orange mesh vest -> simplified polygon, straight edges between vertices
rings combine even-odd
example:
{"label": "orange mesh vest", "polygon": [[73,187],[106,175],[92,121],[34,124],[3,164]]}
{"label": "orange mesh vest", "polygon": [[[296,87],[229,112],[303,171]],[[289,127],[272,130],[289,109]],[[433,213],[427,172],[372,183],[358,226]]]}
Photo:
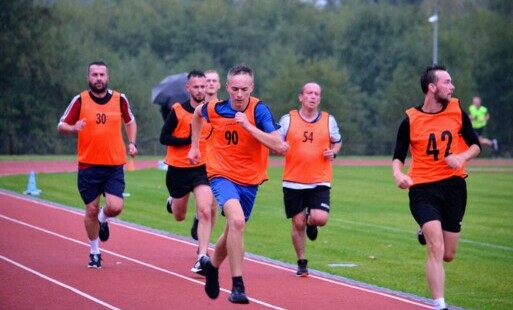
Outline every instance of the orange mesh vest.
{"label": "orange mesh vest", "polygon": [[[236,183],[244,185],[258,185],[267,180],[267,166],[269,150],[232,118],[226,118],[218,114],[214,109],[219,103],[210,102],[207,107],[207,111],[212,127],[212,133],[209,139],[209,149],[206,166],[209,179],[215,177],[224,177]],[[255,125],[255,109],[259,99],[250,96],[250,101],[248,106],[244,112],[251,124]]]}
{"label": "orange mesh vest", "polygon": [[97,104],[91,97],[88,91],[84,91],[80,94],[81,100],[81,106],[79,119],[86,119],[86,126],[78,134],[78,162],[95,165],[123,165],[126,161],[126,148],[123,140],[121,127],[122,125],[122,116],[120,104],[120,93],[113,91],[111,99],[105,104]]}
{"label": "orange mesh vest", "polygon": [[320,118],[314,123],[307,122],[301,118],[297,110],[292,110],[290,113],[290,125],[285,140],[290,144],[290,149],[285,155],[285,165],[283,179],[285,181],[307,184],[329,182],[332,180],[332,162],[323,157],[323,151],[330,147],[329,114],[325,112],[321,112]]}
{"label": "orange mesh vest", "polygon": [[466,149],[467,147],[461,135],[462,121],[462,113],[458,99],[452,98],[448,104],[445,110],[435,114],[424,113],[414,108],[410,108],[406,112],[409,118],[410,128],[410,149],[412,156],[412,161],[408,173],[415,184],[428,183],[446,179],[453,176],[467,177],[464,167],[457,169],[452,169],[445,163],[444,158],[454,153],[459,153]]}
{"label": "orange mesh vest", "polygon": [[[206,164],[206,139],[210,133],[211,129],[211,125],[204,121],[202,128],[199,145],[201,157],[200,162],[196,165],[191,164],[188,159],[188,153],[190,149],[190,145],[168,146],[165,160],[166,164],[176,167],[194,167]],[[170,108],[175,111],[178,122],[176,127],[172,135],[178,138],[186,138],[190,136],[190,128],[193,116],[193,113],[186,111],[180,103],[176,103]]]}

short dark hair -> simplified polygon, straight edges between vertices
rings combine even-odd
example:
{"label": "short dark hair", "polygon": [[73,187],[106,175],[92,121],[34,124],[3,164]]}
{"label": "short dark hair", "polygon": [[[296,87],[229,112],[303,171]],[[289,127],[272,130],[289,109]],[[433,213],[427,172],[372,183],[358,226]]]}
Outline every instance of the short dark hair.
{"label": "short dark hair", "polygon": [[427,95],[428,89],[428,85],[431,83],[435,83],[437,82],[436,71],[447,71],[446,67],[442,65],[434,64],[435,65],[428,66],[424,71],[421,76],[420,81],[421,88],[423,93]]}
{"label": "short dark hair", "polygon": [[104,66],[108,68],[107,64],[103,61],[95,61],[91,62],[88,66],[88,71],[87,71],[89,75],[90,67],[94,65],[100,66]]}
{"label": "short dark hair", "polygon": [[205,75],[203,71],[198,70],[194,69],[195,70],[190,71],[187,76],[187,80],[189,80],[193,77],[205,77]]}
{"label": "short dark hair", "polygon": [[238,64],[234,66],[228,71],[227,77],[244,74],[247,74],[251,76],[252,79],[253,77],[253,72],[252,68],[244,64]]}

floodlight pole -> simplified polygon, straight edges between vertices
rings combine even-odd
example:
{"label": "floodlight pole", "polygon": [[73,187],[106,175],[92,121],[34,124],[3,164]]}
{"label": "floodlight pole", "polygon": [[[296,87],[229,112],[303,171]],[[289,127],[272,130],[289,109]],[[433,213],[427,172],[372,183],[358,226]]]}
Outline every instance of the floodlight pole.
{"label": "floodlight pole", "polygon": [[438,62],[438,10],[439,0],[436,0],[435,4],[434,13],[429,19],[429,22],[433,23],[433,64],[437,64]]}

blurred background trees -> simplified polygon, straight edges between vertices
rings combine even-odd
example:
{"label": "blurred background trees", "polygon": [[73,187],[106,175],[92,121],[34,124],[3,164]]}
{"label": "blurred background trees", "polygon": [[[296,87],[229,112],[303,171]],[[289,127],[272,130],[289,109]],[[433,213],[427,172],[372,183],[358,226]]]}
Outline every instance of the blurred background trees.
{"label": "blurred background trees", "polygon": [[[168,75],[198,69],[218,69],[224,85],[226,71],[235,64],[242,62],[254,67],[256,78],[254,95],[268,103],[277,118],[296,106],[299,88],[307,81],[318,81],[323,88],[323,108],[336,116],[344,138],[343,155],[390,155],[393,149],[396,131],[406,108],[421,104],[423,98],[419,85],[419,73],[432,62],[433,26],[427,21],[433,12],[435,1],[423,0],[283,0],[35,0],[18,0],[0,2],[0,88],[0,154],[75,154],[75,140],[58,136],[56,128],[59,118],[74,95],[86,88],[87,64],[94,60],[105,60],[110,68],[110,87],[126,93],[138,122],[138,142],[140,154],[163,155],[165,151],[158,141],[162,122],[158,106],[151,103],[151,89]],[[499,139],[502,157],[513,155],[513,131],[509,126],[513,116],[513,2],[506,0],[468,0],[464,1],[440,1],[438,62],[448,67],[456,87],[456,94],[466,111],[474,94],[482,97],[492,116],[485,135]],[[220,97],[227,97],[223,89]]]}

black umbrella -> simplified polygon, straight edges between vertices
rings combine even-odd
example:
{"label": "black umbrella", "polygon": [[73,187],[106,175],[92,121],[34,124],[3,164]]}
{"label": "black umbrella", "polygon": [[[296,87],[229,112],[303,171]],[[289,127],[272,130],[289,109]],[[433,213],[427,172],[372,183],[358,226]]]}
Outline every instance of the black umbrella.
{"label": "black umbrella", "polygon": [[162,106],[169,107],[169,105],[178,102],[183,102],[189,99],[189,94],[186,92],[185,88],[187,81],[187,73],[178,73],[180,74],[169,75],[156,86],[152,90],[151,95],[153,103]]}
{"label": "black umbrella", "polygon": [[178,102],[183,102],[189,99],[189,95],[186,91],[185,88],[187,81],[187,77],[188,73],[178,73],[180,74],[169,75],[156,86],[152,90],[151,94],[153,103],[161,106],[161,113],[164,121],[165,121],[170,111],[170,107],[173,103]]}

